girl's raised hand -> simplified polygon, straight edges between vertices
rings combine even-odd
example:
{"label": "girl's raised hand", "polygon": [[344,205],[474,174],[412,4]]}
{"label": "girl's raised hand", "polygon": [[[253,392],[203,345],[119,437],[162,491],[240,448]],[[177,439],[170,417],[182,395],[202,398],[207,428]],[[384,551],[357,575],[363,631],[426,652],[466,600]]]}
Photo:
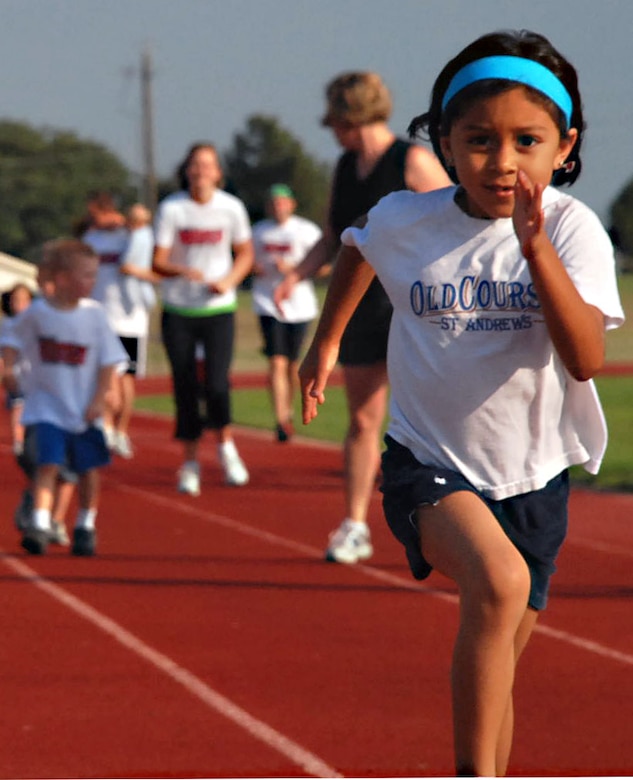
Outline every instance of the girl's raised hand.
{"label": "girl's raised hand", "polygon": [[544,222],[542,207],[542,196],[544,188],[542,184],[533,184],[525,172],[519,170],[515,187],[515,203],[513,215],[513,224],[524,256],[529,260],[533,255],[533,246],[536,239],[541,236]]}

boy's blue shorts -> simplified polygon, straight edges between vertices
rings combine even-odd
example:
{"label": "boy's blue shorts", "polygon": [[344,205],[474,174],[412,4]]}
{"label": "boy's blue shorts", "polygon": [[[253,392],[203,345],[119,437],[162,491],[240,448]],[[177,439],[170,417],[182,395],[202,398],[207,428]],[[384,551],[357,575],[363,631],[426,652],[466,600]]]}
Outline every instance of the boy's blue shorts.
{"label": "boy's blue shorts", "polygon": [[[24,436],[24,446],[22,451],[17,457],[17,462],[29,480],[34,480],[37,467],[38,450],[37,441],[37,426],[33,424],[26,425]],[[60,466],[58,476],[58,481],[77,484],[77,474],[69,468],[67,462]]]}
{"label": "boy's blue shorts", "polygon": [[385,439],[387,448],[382,457],[383,483],[381,487],[385,517],[393,534],[404,546],[411,571],[416,579],[425,579],[433,570],[422,554],[415,510],[422,505],[432,505],[454,492],[466,490],[475,493],[491,510],[507,535],[523,556],[529,568],[531,580],[529,606],[539,611],[546,607],[551,575],[556,571],[555,561],[567,531],[569,486],[567,469],[551,480],[542,489],[496,501],[485,497],[458,472],[420,464],[409,450],[387,435]]}
{"label": "boy's blue shorts", "polygon": [[82,474],[90,470],[107,465],[110,461],[110,456],[103,432],[99,427],[91,426],[81,433],[72,433],[47,422],[41,422],[34,425],[36,437],[37,455],[37,466],[55,464],[61,468],[65,466],[78,474]]}

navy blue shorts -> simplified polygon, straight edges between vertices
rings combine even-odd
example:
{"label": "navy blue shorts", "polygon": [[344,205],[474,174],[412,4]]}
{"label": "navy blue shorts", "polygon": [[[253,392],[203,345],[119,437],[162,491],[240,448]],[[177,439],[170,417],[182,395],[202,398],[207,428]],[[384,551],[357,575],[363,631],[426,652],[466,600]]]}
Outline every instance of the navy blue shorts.
{"label": "navy blue shorts", "polygon": [[92,426],[80,433],[73,433],[62,429],[50,423],[41,422],[34,425],[37,450],[37,465],[56,465],[60,467],[66,466],[78,474],[82,474],[90,470],[107,465],[110,461],[110,457],[103,432],[100,428]]}
{"label": "navy blue shorts", "polygon": [[291,362],[297,361],[310,323],[309,321],[293,323],[282,322],[271,316],[261,315],[259,318],[262,335],[264,342],[263,352],[267,357],[280,356],[286,357]]}
{"label": "navy blue shorts", "polygon": [[384,515],[393,534],[404,546],[411,571],[416,579],[425,579],[433,569],[422,555],[416,517],[416,509],[423,505],[432,505],[454,492],[466,490],[474,493],[486,504],[527,563],[531,579],[529,606],[539,611],[546,607],[550,577],[556,571],[555,560],[567,533],[569,478],[567,470],[552,479],[542,489],[496,501],[485,497],[458,472],[420,464],[408,449],[386,435],[385,440],[387,448],[382,457],[383,482],[382,486]]}

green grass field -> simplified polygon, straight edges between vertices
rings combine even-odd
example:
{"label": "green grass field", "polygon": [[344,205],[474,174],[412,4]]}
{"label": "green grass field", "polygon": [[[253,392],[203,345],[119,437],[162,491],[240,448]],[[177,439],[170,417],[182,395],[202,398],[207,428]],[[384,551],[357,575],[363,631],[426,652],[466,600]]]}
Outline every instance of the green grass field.
{"label": "green grass field", "polygon": [[[589,476],[582,468],[575,468],[572,473],[574,482],[603,489],[633,490],[633,376],[600,376],[596,381],[605,412],[610,434],[609,444],[600,474],[596,477]],[[240,296],[236,355],[234,363],[234,371],[266,371],[266,362],[260,351],[260,340],[257,320],[250,308],[250,295],[243,292]],[[326,403],[319,411],[319,416],[308,426],[297,425],[298,434],[321,440],[342,442],[347,423],[347,414],[344,393],[340,387],[331,387],[326,394]],[[613,363],[633,363],[633,274],[624,274],[619,279],[620,292],[625,312],[630,313],[630,318],[623,327],[607,335],[607,361]],[[236,423],[270,430],[272,435],[272,419],[270,403],[267,390],[234,390],[233,397],[234,416]],[[168,414],[173,414],[173,404],[170,397],[156,396],[137,399],[137,408]],[[166,370],[158,337],[154,336],[150,353],[150,373],[159,373]],[[296,406],[296,419],[300,419],[299,405]]]}

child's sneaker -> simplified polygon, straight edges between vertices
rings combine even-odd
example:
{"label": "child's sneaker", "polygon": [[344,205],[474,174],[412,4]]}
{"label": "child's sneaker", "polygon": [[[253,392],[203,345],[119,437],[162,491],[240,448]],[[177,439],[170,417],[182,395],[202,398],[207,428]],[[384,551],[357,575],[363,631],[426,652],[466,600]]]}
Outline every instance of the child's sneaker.
{"label": "child's sneaker", "polygon": [[115,431],[113,435],[112,452],[125,459],[131,459],[134,455],[129,436],[125,433],[120,431]]}
{"label": "child's sneaker", "polygon": [[109,426],[102,426],[102,430],[107,448],[112,451],[115,448],[117,435],[115,429]]}
{"label": "child's sneaker", "polygon": [[247,484],[249,480],[249,474],[244,463],[240,457],[235,446],[234,442],[230,441],[219,445],[218,450],[218,455],[220,463],[224,471],[225,479],[226,484],[232,486],[243,486]]}
{"label": "child's sneaker", "polygon": [[18,531],[23,532],[30,526],[31,522],[34,504],[33,492],[29,489],[24,489],[21,500],[14,513],[14,522]]}
{"label": "child's sneaker", "polygon": [[38,528],[30,527],[25,530],[21,541],[21,545],[29,554],[36,555],[42,555],[46,553],[49,540],[49,533],[46,531]]}
{"label": "child's sneaker", "polygon": [[189,462],[184,464],[178,472],[178,492],[196,497],[200,495],[200,473],[198,463]]}
{"label": "child's sneaker", "polygon": [[284,423],[277,423],[275,431],[276,437],[278,442],[283,443],[290,441],[294,433],[294,427],[291,421]]}
{"label": "child's sneaker", "polygon": [[71,553],[76,556],[93,556],[96,551],[96,533],[94,529],[80,528],[75,528],[73,534],[73,542],[72,544]]}
{"label": "child's sneaker", "polygon": [[365,523],[361,523],[346,519],[339,528],[330,534],[328,546],[325,555],[325,559],[332,562],[351,564],[370,558],[373,553],[373,548],[369,529]]}
{"label": "child's sneaker", "polygon": [[65,524],[61,521],[53,521],[51,523],[51,530],[49,534],[49,543],[66,547],[70,545],[70,541]]}

